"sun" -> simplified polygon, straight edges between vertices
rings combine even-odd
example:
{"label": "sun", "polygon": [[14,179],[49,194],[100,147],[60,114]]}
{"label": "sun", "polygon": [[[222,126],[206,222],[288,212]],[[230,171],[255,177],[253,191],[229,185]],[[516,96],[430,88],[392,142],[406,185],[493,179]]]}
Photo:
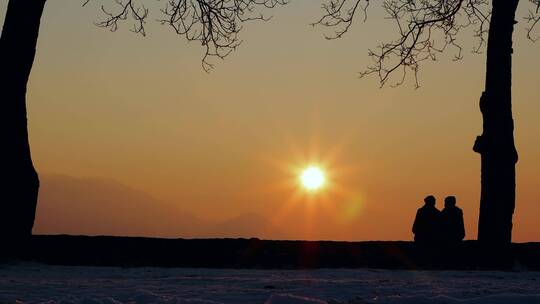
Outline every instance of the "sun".
{"label": "sun", "polygon": [[300,176],[300,181],[303,187],[308,190],[313,191],[319,189],[324,185],[326,180],[324,172],[322,169],[316,166],[310,166],[303,170]]}

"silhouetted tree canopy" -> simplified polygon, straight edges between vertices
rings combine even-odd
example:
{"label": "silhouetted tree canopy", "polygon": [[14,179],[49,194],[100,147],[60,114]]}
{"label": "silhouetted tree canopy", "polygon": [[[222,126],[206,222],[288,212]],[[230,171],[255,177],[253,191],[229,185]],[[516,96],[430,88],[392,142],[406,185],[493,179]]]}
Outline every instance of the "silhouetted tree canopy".
{"label": "silhouetted tree canopy", "polygon": [[[206,49],[202,61],[203,68],[207,71],[213,68],[213,64],[208,61],[210,57],[224,58],[243,42],[237,37],[242,29],[242,23],[255,20],[269,20],[263,14],[255,12],[256,7],[271,8],[286,4],[289,0],[164,0],[156,21],[171,28],[177,34],[190,41],[198,41]],[[95,24],[115,32],[123,21],[131,22],[131,31],[146,36],[145,26],[150,13],[143,0],[114,0],[115,4],[110,6],[101,5],[101,9],[105,18]],[[83,7],[90,2],[96,0],[84,0]]]}
{"label": "silhouetted tree canopy", "polygon": [[[381,5],[386,19],[394,20],[397,38],[382,43],[375,48],[369,50],[369,55],[374,62],[361,72],[361,76],[376,74],[382,86],[387,83],[391,75],[398,73],[400,78],[392,85],[399,85],[403,83],[407,74],[412,72],[417,88],[419,66],[422,61],[429,60],[435,61],[438,54],[446,51],[453,52],[454,61],[463,57],[463,46],[457,42],[457,36],[466,29],[471,29],[477,43],[472,48],[472,52],[480,53],[486,46],[491,14],[491,0],[385,0],[373,3],[368,0],[332,0],[322,5],[325,14],[313,24],[334,28],[335,32],[325,38],[332,39],[340,38],[348,32],[356,19],[367,21],[370,5]],[[528,23],[526,34],[529,39],[534,41],[540,38],[533,33],[540,19],[540,0],[528,0],[532,5],[524,19]]]}

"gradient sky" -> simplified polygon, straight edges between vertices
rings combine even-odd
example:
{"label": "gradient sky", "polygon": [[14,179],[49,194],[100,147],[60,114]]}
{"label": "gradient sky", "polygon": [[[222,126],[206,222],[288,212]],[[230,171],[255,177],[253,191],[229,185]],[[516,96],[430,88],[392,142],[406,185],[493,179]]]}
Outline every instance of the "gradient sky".
{"label": "gradient sky", "polygon": [[[222,236],[256,236],[268,238],[358,240],[379,240],[411,239],[411,221],[425,194],[437,195],[440,207],[445,195],[456,195],[465,215],[467,238],[475,238],[479,203],[480,177],[480,157],[471,150],[475,137],[481,133],[481,115],[477,106],[484,79],[484,56],[467,53],[461,62],[452,62],[452,52],[422,66],[420,73],[420,89],[414,89],[411,79],[402,87],[380,89],[376,78],[358,79],[357,74],[370,62],[366,51],[396,34],[375,8],[366,23],[356,22],[349,34],[337,42],[323,39],[327,29],[308,26],[321,15],[320,1],[297,0],[271,12],[273,19],[266,23],[249,23],[241,34],[244,44],[207,75],[201,67],[202,47],[174,35],[169,28],[150,21],[145,39],[130,32],[128,23],[114,33],[93,26],[100,16],[98,1],[81,8],[79,1],[57,0],[46,3],[35,62],[28,89],[29,128],[33,159],[43,184],[34,232],[168,236],[175,237]],[[517,200],[514,241],[540,241],[540,158],[540,91],[538,87],[539,45],[525,39],[525,25],[520,18],[515,35],[513,89],[516,144],[521,157],[517,166]],[[295,170],[312,163],[323,164],[331,179],[327,189],[309,196],[298,187]],[[226,225],[248,219],[252,221],[227,232]],[[474,45],[469,35],[461,36],[466,51]],[[158,1],[153,8],[151,19],[159,18]],[[201,225],[217,227],[213,231],[191,228]],[[7,1],[0,2],[0,14],[3,18]],[[529,4],[522,0],[520,17]],[[273,228],[262,231],[260,221]],[[146,202],[135,203],[137,197]]]}

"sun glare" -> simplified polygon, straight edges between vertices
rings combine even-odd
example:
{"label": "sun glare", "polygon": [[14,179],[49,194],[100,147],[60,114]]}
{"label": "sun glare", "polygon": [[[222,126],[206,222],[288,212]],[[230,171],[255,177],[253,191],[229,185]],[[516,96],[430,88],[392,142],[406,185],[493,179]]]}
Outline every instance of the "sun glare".
{"label": "sun glare", "polygon": [[300,178],[301,183],[304,188],[311,191],[316,190],[320,188],[324,185],[325,181],[325,175],[322,169],[316,166],[310,166],[302,171]]}

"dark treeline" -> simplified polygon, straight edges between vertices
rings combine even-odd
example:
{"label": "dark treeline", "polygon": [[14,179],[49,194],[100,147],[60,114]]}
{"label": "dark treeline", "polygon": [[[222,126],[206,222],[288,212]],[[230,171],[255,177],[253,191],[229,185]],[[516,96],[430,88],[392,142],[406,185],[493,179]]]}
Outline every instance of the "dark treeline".
{"label": "dark treeline", "polygon": [[[441,247],[425,248],[414,243],[401,241],[395,242],[379,241],[359,242],[311,241],[277,241],[253,239],[162,239],[156,238],[65,236],[59,236],[33,236],[30,242],[16,251],[3,251],[2,255],[8,253],[17,255],[17,260],[63,265],[112,266],[132,267],[137,266],[234,268],[272,268],[291,269],[314,268],[370,268],[393,269],[463,269],[472,270],[493,269],[516,270],[540,270],[540,243],[513,244],[505,250],[498,250],[496,254],[491,250],[474,241],[465,241],[451,251]],[[14,257],[4,256],[3,261],[8,261]]]}

